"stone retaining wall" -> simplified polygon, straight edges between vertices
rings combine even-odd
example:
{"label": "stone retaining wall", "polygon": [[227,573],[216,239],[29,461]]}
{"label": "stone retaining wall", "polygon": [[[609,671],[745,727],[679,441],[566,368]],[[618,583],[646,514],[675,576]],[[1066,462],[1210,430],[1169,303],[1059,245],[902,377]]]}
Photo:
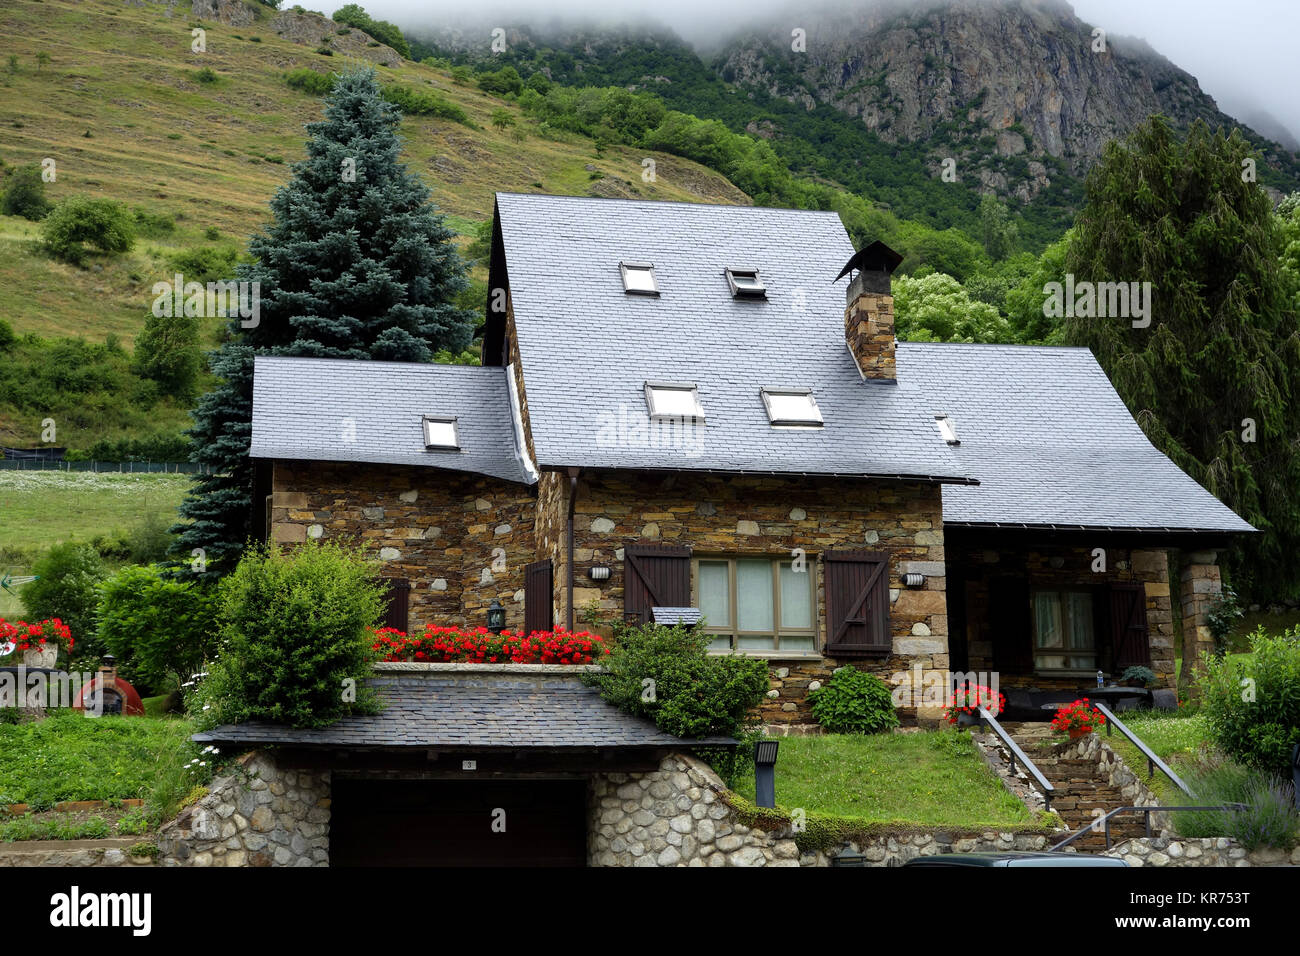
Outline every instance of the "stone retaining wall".
{"label": "stone retaining wall", "polygon": [[1264,848],[1248,851],[1234,840],[1225,837],[1195,838],[1178,838],[1156,837],[1130,839],[1111,848],[1104,855],[1121,858],[1132,867],[1242,867],[1265,866],[1300,866],[1300,846],[1289,853],[1281,849]]}
{"label": "stone retaining wall", "polygon": [[663,760],[658,771],[645,774],[607,774],[594,777],[589,808],[589,864],[593,866],[828,867],[833,856],[846,850],[864,855],[868,866],[897,866],[914,857],[952,853],[1047,849],[1048,837],[1043,834],[988,831],[973,833],[926,831],[884,833],[844,843],[827,851],[816,849],[801,851],[790,828],[769,832],[741,823],[738,812],[726,801],[727,789],[711,768],[692,757],[676,753]]}
{"label": "stone retaining wall", "polygon": [[49,841],[24,841],[0,845],[0,868],[33,866],[46,867],[94,867],[155,866],[156,862],[152,855],[144,856],[131,855],[131,847],[148,841],[139,837],[93,840]]}
{"label": "stone retaining wall", "polygon": [[158,863],[165,866],[327,866],[329,857],[330,774],[280,767],[267,755],[256,751],[239,759],[232,774],[213,780],[209,793],[160,830]]}
{"label": "stone retaining wall", "polygon": [[[1080,759],[1095,760],[1098,765],[1098,774],[1107,781],[1108,785],[1119,790],[1126,806],[1146,806],[1159,805],[1160,801],[1154,793],[1107,743],[1104,737],[1091,733],[1057,746],[1054,753],[1068,759]],[[1170,825],[1169,814],[1154,813],[1150,816],[1153,830],[1163,835]]]}

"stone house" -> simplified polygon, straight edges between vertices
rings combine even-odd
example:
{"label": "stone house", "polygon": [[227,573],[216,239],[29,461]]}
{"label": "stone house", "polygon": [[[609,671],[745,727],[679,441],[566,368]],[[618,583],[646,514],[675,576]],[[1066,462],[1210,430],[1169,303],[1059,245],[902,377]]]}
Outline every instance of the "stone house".
{"label": "stone house", "polygon": [[1145,663],[1167,687],[1173,680],[1175,615],[1206,645],[1205,613],[1220,587],[1215,554],[1249,526],[1152,447],[1087,349],[895,342],[890,276],[899,258],[879,242],[856,254],[836,213],[500,193],[496,198],[482,367],[262,357],[256,361],[252,442],[269,540],[284,543],[348,536],[374,544],[392,588],[389,624],[409,631],[440,623],[482,623],[493,599],[505,606],[510,628],[583,627],[591,614],[647,622],[657,609],[699,608],[717,651],[761,655],[773,672],[762,716],[771,723],[809,723],[807,694],[841,665],[868,668],[897,686],[905,721],[933,722],[942,702],[922,692],[952,672],[996,672],[1003,689],[1072,689]]}

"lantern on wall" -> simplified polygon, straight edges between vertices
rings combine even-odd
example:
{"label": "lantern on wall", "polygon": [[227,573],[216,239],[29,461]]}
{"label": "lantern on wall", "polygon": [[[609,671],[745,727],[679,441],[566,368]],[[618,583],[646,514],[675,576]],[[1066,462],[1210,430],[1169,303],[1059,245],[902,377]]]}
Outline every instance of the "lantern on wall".
{"label": "lantern on wall", "polygon": [[499,634],[505,627],[506,619],[506,613],[504,608],[500,603],[498,599],[493,598],[487,610],[487,626],[488,630],[495,634]]}

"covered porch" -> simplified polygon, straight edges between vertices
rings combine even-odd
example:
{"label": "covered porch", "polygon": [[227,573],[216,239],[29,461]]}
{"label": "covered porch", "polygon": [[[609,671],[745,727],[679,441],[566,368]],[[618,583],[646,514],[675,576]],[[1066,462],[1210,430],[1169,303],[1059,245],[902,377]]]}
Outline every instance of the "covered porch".
{"label": "covered porch", "polygon": [[[978,675],[969,679],[996,686],[1007,697],[1008,717],[1014,720],[1047,720],[1052,714],[1043,706],[1096,693],[1099,671],[1106,685],[1119,684],[1128,667],[1146,667],[1155,675],[1154,689],[1172,691],[1176,685],[1177,630],[1195,635],[1195,654],[1214,649],[1205,616],[1222,589],[1217,556],[1228,544],[1228,535],[1158,529],[1071,528],[994,525],[949,525],[945,530],[950,666],[955,675]],[[1160,694],[1145,702],[1172,703],[1169,694]]]}

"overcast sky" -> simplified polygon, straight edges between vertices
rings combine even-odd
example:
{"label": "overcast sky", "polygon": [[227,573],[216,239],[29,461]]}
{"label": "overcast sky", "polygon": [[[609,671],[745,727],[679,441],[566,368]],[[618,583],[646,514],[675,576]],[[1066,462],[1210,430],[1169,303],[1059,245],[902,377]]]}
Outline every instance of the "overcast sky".
{"label": "overcast sky", "polygon": [[[1175,64],[1193,74],[1226,112],[1241,117],[1257,104],[1300,138],[1300,2],[1289,0],[1072,0],[1076,12],[1082,20],[1116,34],[1139,36]],[[640,0],[485,0],[472,6],[476,16],[500,8],[526,12],[524,19],[539,23],[571,13],[607,20],[658,20],[692,41],[719,34],[735,24],[756,22],[767,12],[808,7],[804,0]],[[360,0],[371,15],[407,27],[445,23],[449,17],[462,17],[468,6],[463,0]],[[323,8],[328,14],[343,4],[339,0],[326,0]]]}

